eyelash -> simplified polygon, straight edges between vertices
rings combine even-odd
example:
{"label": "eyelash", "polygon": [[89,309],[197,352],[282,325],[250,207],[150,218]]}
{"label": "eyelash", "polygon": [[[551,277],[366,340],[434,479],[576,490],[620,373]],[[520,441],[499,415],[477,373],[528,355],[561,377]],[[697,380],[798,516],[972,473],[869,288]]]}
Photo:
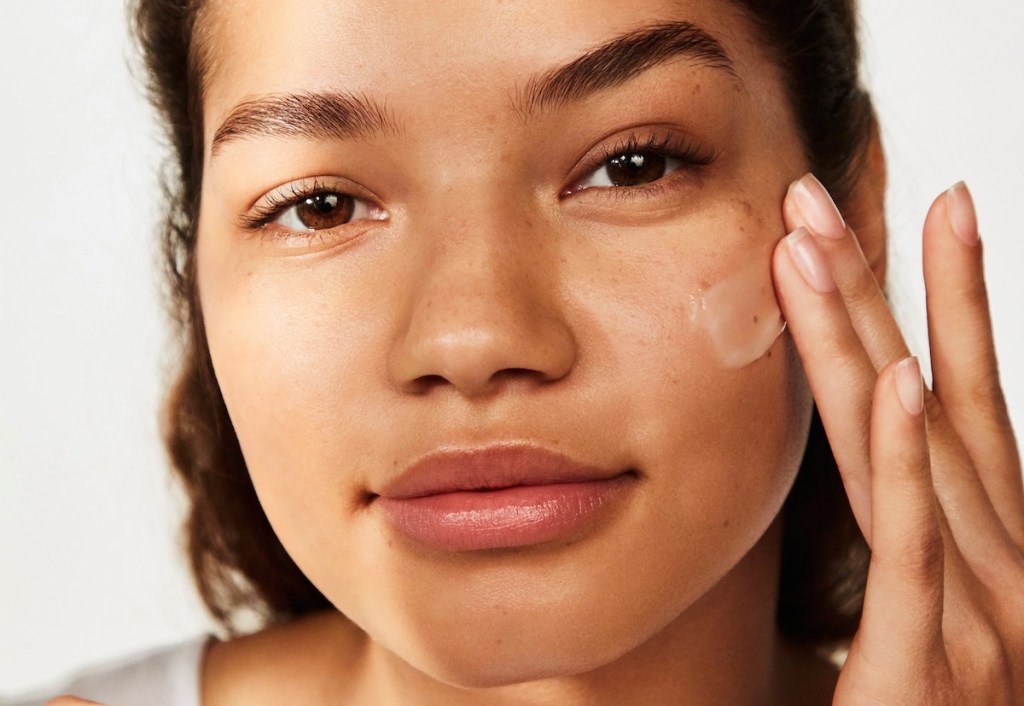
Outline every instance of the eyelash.
{"label": "eyelash", "polygon": [[562,198],[586,191],[596,189],[620,199],[629,199],[649,197],[661,194],[666,188],[665,180],[671,173],[650,183],[634,186],[598,187],[575,188],[576,184],[599,169],[603,168],[612,159],[626,154],[639,153],[651,153],[680,160],[681,168],[699,169],[708,166],[716,160],[719,155],[713,149],[699,145],[680,135],[671,133],[662,135],[652,134],[642,138],[633,132],[629,137],[614,143],[611,147],[605,148],[581,170],[581,176],[573,181],[573,185],[561,193]]}
{"label": "eyelash", "polygon": [[[277,191],[267,195],[262,202],[253,208],[253,212],[242,217],[242,225],[245,229],[255,231],[260,230],[268,226],[288,209],[318,194],[327,193],[335,193],[356,199],[357,197],[341,190],[328,186],[317,178],[307,182],[300,182],[288,185]],[[316,237],[323,231],[307,231],[294,234],[312,238]]]}

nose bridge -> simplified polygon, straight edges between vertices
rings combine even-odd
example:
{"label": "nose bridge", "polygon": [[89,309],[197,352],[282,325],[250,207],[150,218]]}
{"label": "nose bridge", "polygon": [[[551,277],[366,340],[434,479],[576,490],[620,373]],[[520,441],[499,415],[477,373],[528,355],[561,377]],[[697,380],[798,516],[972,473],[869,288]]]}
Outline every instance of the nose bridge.
{"label": "nose bridge", "polygon": [[544,283],[548,288],[547,295],[553,295],[557,277],[551,257],[553,245],[538,228],[537,219],[526,212],[521,199],[497,197],[478,186],[471,190],[448,186],[446,198],[434,198],[432,212],[423,219],[422,229],[418,235],[427,246],[427,284],[457,298],[463,307],[475,303],[492,305],[500,301],[505,304],[502,310],[522,304],[523,300],[544,293]]}
{"label": "nose bridge", "polygon": [[467,396],[474,397],[493,392],[504,378],[525,377],[541,383],[566,376],[576,360],[576,345],[561,299],[553,244],[520,199],[500,196],[501,190],[476,181],[472,184],[443,183],[414,220],[412,238],[420,243],[422,258],[409,292],[407,316],[393,351],[390,368],[395,384],[408,391],[422,391],[445,383]]}

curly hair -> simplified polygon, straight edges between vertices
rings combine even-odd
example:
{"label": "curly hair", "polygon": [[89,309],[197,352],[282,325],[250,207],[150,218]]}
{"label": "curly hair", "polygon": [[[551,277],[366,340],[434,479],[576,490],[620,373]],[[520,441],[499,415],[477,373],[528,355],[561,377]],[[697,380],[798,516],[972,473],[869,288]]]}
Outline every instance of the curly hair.
{"label": "curly hair", "polygon": [[[199,0],[134,0],[131,9],[134,30],[147,73],[149,95],[166,128],[171,155],[164,176],[166,211],[160,231],[172,314],[182,348],[180,367],[165,406],[164,436],[171,463],[190,503],[184,525],[187,552],[197,589],[212,615],[229,633],[239,631],[243,616],[257,615],[265,623],[285,621],[332,605],[306,578],[279,542],[258,500],[212,367],[197,293],[195,260],[196,228],[203,171],[202,83],[209,64],[204,38],[204,4]],[[782,71],[809,165],[841,205],[848,201],[861,172],[876,126],[870,98],[860,84],[855,0],[731,0],[749,19]],[[868,548],[855,522],[819,418],[814,414],[800,471],[783,509],[783,539],[777,622],[782,633],[795,640],[825,643],[851,638],[860,620],[868,559]]]}

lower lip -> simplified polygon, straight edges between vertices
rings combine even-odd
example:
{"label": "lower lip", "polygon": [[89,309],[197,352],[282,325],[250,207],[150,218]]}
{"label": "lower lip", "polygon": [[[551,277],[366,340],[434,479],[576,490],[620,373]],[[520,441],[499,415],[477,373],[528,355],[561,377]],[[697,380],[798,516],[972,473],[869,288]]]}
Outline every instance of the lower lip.
{"label": "lower lip", "polygon": [[405,499],[381,497],[377,500],[387,520],[397,531],[418,543],[434,549],[450,552],[522,547],[540,544],[574,536],[610,512],[627,489],[632,476],[624,474],[610,479],[575,483],[520,486],[490,491],[462,491]]}

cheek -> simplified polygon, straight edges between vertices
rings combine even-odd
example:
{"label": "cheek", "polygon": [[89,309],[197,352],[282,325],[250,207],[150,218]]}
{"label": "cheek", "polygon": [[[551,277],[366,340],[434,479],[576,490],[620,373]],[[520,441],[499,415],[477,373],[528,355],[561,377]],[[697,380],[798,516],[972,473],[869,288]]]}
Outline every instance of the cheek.
{"label": "cheek", "polygon": [[[648,473],[644,512],[649,530],[638,530],[632,552],[659,562],[668,580],[662,589],[693,598],[738,562],[776,517],[798,469],[811,413],[811,400],[796,351],[784,329],[771,278],[772,233],[783,229],[769,217],[758,218],[745,209],[730,208],[725,216],[697,224],[682,234],[655,234],[659,247],[604,258],[573,275],[573,281],[606,283],[583,291],[580,339],[594,342],[601,367],[589,382],[616,400],[616,438],[636,455],[636,465]],[[655,548],[641,542],[653,532],[658,536],[687,538]]]}
{"label": "cheek", "polygon": [[599,340],[607,360],[600,384],[620,401],[622,442],[641,456],[637,466],[653,469],[651,483],[659,483],[668,524],[686,522],[688,533],[746,523],[748,534],[743,542],[750,545],[776,514],[792,481],[802,453],[810,411],[810,397],[796,352],[784,330],[770,275],[771,247],[762,238],[755,248],[741,238],[730,244],[723,238],[718,254],[695,258],[692,252],[664,249],[658,258],[616,259],[615,270],[622,286],[592,297],[587,307],[594,315],[594,334],[582,338]]}
{"label": "cheek", "polygon": [[[270,261],[212,237],[197,252],[201,300],[207,337],[217,379],[254,485],[269,519],[282,540],[316,544],[332,534],[333,518],[308,523],[311,512],[337,514],[354,502],[360,465],[367,458],[378,464],[387,456],[381,444],[388,420],[367,403],[368,379],[380,380],[368,351],[381,339],[379,303],[372,297],[380,291],[376,283],[353,275],[353,270],[284,260]],[[377,387],[378,398],[386,392]]]}

